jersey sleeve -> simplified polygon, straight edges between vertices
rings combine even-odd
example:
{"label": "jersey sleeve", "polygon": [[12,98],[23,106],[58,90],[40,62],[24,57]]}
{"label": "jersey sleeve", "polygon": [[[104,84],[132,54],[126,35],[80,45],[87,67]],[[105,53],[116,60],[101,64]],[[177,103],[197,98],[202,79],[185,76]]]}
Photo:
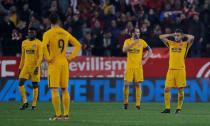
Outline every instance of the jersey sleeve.
{"label": "jersey sleeve", "polygon": [[68,57],[69,62],[70,61],[74,58],[75,58],[81,47],[81,45],[78,40],[69,33],[68,32],[68,37],[69,43],[73,45],[74,47],[74,48],[71,55]]}
{"label": "jersey sleeve", "polygon": [[128,45],[128,41],[126,39],[124,42],[123,48],[127,47]]}
{"label": "jersey sleeve", "polygon": [[41,41],[37,40],[39,41],[38,44],[39,42],[38,47],[38,55],[37,66],[36,64],[37,67],[40,66],[43,56],[43,50]]}
{"label": "jersey sleeve", "polygon": [[173,42],[174,41],[168,40],[167,39],[167,43],[164,43],[168,48]]}
{"label": "jersey sleeve", "polygon": [[148,46],[148,45],[144,40],[143,42],[143,48],[147,48]]}
{"label": "jersey sleeve", "polygon": [[50,57],[48,49],[48,47],[47,47],[49,43],[49,40],[47,34],[44,34],[43,37],[43,41],[42,46],[45,60],[48,62],[50,61]]}
{"label": "jersey sleeve", "polygon": [[20,63],[19,68],[20,69],[22,69],[24,65],[25,55],[24,40],[22,43],[21,52],[22,54]]}

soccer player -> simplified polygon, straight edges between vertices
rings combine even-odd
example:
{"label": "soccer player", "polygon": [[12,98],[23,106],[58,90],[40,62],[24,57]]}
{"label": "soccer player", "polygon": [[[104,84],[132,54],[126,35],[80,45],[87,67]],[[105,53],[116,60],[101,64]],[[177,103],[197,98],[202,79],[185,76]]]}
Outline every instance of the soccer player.
{"label": "soccer player", "polygon": [[[64,120],[68,120],[69,118],[69,113],[70,97],[68,91],[69,70],[68,65],[68,61],[70,61],[74,58],[75,58],[81,47],[81,44],[69,33],[65,30],[63,28],[59,27],[59,18],[57,14],[50,14],[49,18],[51,22],[51,29],[50,29],[44,33],[43,38],[43,47],[45,60],[48,62],[48,85],[52,92],[52,104],[53,104],[56,115],[55,117],[49,119],[52,120],[61,120],[61,112],[59,91],[59,87],[61,88],[63,105],[64,111]],[[74,47],[72,54],[67,58],[66,59],[66,55],[68,44],[72,44]]]}
{"label": "soccer player", "polygon": [[[186,87],[186,78],[185,65],[184,58],[185,58],[190,47],[191,46],[194,39],[194,36],[186,34],[183,34],[183,31],[180,29],[176,29],[174,34],[164,34],[159,36],[159,37],[164,44],[169,48],[170,52],[169,64],[169,68],[166,76],[165,89],[165,95],[164,93],[165,101],[165,110],[160,113],[170,113],[170,104],[171,92],[170,94],[171,88],[178,88],[178,104],[177,108],[175,112],[177,114],[181,112],[181,108],[183,103],[184,97],[184,87]],[[168,39],[170,37],[174,37],[176,41],[172,41]],[[188,39],[185,41],[183,41],[184,36],[185,37]]]}
{"label": "soccer player", "polygon": [[21,61],[19,67],[19,89],[22,99],[24,103],[20,109],[21,110],[25,110],[29,105],[27,101],[26,96],[24,85],[24,82],[29,79],[30,80],[32,81],[33,89],[33,95],[32,110],[35,110],[36,108],[36,104],[38,96],[38,83],[40,80],[40,64],[42,60],[43,56],[42,49],[41,41],[36,38],[36,29],[34,28],[29,28],[28,31],[28,39],[24,40],[22,43],[22,54]]}
{"label": "soccer player", "polygon": [[[127,62],[125,71],[124,82],[124,99],[125,97],[124,105],[124,109],[128,109],[128,105],[129,89],[129,83],[133,82],[134,79],[136,91],[136,107],[139,111],[140,110],[141,92],[141,83],[143,80],[143,70],[142,66],[145,64],[152,54],[152,50],[144,40],[139,38],[140,36],[140,30],[137,28],[136,28],[131,31],[131,38],[125,40],[123,48],[123,53],[127,52]],[[148,50],[149,54],[148,52],[146,56],[142,61],[143,50],[145,47],[147,51]]]}

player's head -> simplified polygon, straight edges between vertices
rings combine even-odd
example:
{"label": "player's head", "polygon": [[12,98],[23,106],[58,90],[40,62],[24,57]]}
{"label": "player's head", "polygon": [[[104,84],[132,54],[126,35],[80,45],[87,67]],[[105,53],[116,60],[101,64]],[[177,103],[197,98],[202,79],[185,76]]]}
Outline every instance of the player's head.
{"label": "player's head", "polygon": [[49,17],[49,19],[52,25],[58,24],[59,22],[59,17],[56,13],[52,13]]}
{"label": "player's head", "polygon": [[136,39],[140,37],[140,29],[139,28],[135,28],[131,30],[131,37]]}
{"label": "player's head", "polygon": [[28,37],[30,40],[34,40],[36,37],[36,28],[32,27],[28,29]]}
{"label": "player's head", "polygon": [[183,31],[180,29],[176,29],[174,33],[174,37],[176,42],[178,42],[182,41],[183,37]]}

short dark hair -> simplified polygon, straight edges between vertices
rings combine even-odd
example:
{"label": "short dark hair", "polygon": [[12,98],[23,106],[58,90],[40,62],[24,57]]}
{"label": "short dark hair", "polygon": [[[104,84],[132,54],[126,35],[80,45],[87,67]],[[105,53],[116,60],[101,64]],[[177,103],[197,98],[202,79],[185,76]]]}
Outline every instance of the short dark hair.
{"label": "short dark hair", "polygon": [[175,33],[179,33],[183,34],[183,30],[181,29],[177,29],[176,28]]}
{"label": "short dark hair", "polygon": [[27,29],[33,31],[37,32],[37,29],[35,27],[31,27]]}
{"label": "short dark hair", "polygon": [[58,14],[54,13],[52,13],[51,15],[50,13],[49,20],[50,20],[52,24],[56,24],[59,20],[59,18]]}
{"label": "short dark hair", "polygon": [[137,29],[141,30],[140,29],[136,27],[134,28],[130,31],[131,36],[133,32],[134,34],[136,29]]}

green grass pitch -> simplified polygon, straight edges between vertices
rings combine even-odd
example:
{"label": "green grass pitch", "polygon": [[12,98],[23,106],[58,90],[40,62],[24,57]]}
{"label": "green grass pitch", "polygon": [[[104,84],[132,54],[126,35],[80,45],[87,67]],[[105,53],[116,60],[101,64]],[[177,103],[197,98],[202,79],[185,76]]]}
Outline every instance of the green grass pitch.
{"label": "green grass pitch", "polygon": [[49,118],[55,115],[51,102],[39,102],[37,110],[33,111],[29,108],[23,111],[19,110],[19,107],[23,104],[20,102],[0,102],[0,126],[210,126],[210,103],[184,103],[182,112],[176,116],[174,113],[177,104],[172,102],[171,107],[171,114],[161,114],[160,111],[164,109],[164,103],[142,103],[140,111],[135,109],[135,103],[130,103],[128,110],[123,110],[123,103],[116,102],[75,102],[71,103],[70,114],[70,120],[66,121],[65,120],[57,121],[50,121]]}

